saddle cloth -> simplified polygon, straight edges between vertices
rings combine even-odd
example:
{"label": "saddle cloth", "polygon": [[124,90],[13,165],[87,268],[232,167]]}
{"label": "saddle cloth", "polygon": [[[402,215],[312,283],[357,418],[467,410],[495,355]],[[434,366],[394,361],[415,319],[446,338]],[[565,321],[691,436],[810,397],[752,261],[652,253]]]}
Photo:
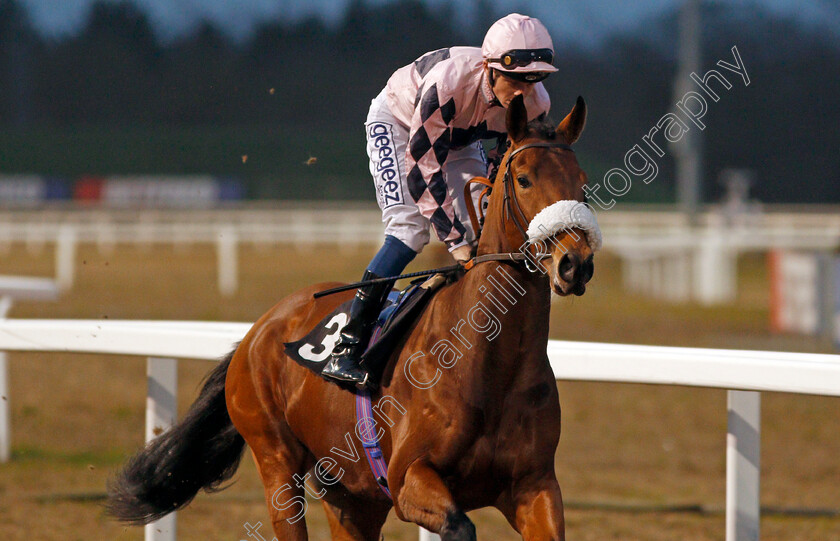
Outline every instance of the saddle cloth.
{"label": "saddle cloth", "polygon": [[[442,281],[438,280],[436,284],[430,287],[426,285],[433,280],[422,279],[414,282],[409,286],[401,291],[392,290],[376,323],[369,343],[361,358],[361,364],[370,373],[370,381],[374,384],[378,383],[392,350],[402,337],[405,331],[420,313]],[[341,330],[347,323],[349,310],[352,303],[352,299],[339,306],[315,325],[303,338],[293,342],[284,343],[285,353],[299,364],[320,375],[339,337]]]}

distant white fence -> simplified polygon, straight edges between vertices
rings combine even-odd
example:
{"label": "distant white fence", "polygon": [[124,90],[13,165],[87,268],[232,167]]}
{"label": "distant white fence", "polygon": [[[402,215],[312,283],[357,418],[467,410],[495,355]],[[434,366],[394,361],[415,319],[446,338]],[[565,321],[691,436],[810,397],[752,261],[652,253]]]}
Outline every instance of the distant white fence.
{"label": "distant white fence", "polygon": [[[123,244],[140,245],[163,244],[171,245],[210,244],[217,249],[219,291],[225,295],[233,295],[238,287],[238,250],[243,244],[289,244],[301,247],[316,244],[333,244],[348,252],[358,251],[362,245],[380,244],[383,238],[380,212],[374,207],[349,203],[317,204],[301,202],[284,204],[276,208],[240,208],[209,210],[117,210],[88,209],[76,210],[44,209],[36,211],[0,211],[0,255],[12,243],[24,243],[33,251],[39,251],[46,244],[56,244],[56,277],[63,290],[73,284],[76,247],[79,243],[93,244],[106,251]],[[596,213],[605,237],[605,249],[620,255],[625,287],[643,294],[674,301],[694,300],[708,305],[734,300],[736,288],[736,261],[740,253],[773,249],[803,249],[829,251],[840,247],[840,212],[829,207],[813,212],[803,210],[774,210],[733,218],[718,210],[703,213],[697,226],[690,226],[681,213],[624,205],[620,209]]]}
{"label": "distant white fence", "polygon": [[773,250],[769,253],[771,328],[777,332],[794,332],[831,338],[840,349],[840,253],[831,253],[795,250]]}
{"label": "distant white fence", "polygon": [[[740,254],[774,250],[807,250],[826,253],[840,249],[840,214],[804,213],[768,213],[746,216],[744,221],[731,221],[723,214],[707,213],[698,227],[692,227],[674,222],[658,224],[657,228],[646,225],[634,225],[626,216],[616,217],[614,225],[625,224],[605,232],[605,248],[614,250],[622,259],[623,284],[626,289],[664,300],[681,302],[692,300],[708,305],[734,301],[737,293],[737,259]],[[640,224],[645,224],[642,216],[634,213]]]}
{"label": "distant white fence", "polygon": [[[759,535],[760,413],[760,391],[771,391],[840,396],[840,356],[836,355],[647,346],[559,341],[551,340],[548,346],[548,355],[557,379],[698,386],[729,389],[728,401],[726,541],[757,540]],[[1,320],[0,325],[0,350],[70,352],[148,356],[149,393],[147,398],[146,437],[151,440],[157,429],[169,427],[175,421],[177,358],[219,360],[248,332],[251,324],[198,322],[66,320]],[[175,539],[175,514],[146,528],[146,539],[159,541]],[[0,439],[9,445],[10,437],[7,431]],[[421,533],[422,539],[431,539],[428,533]]]}

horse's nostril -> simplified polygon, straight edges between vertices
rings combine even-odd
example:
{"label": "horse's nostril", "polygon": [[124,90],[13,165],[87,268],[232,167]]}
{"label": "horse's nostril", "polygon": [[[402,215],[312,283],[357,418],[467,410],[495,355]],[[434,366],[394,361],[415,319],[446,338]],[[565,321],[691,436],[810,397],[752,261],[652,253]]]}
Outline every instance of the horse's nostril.
{"label": "horse's nostril", "polygon": [[577,257],[566,253],[562,258],[558,266],[558,273],[561,278],[568,283],[572,283],[578,270],[579,266]]}
{"label": "horse's nostril", "polygon": [[594,275],[594,264],[592,256],[591,256],[585,260],[581,267],[582,279],[583,283],[588,283]]}

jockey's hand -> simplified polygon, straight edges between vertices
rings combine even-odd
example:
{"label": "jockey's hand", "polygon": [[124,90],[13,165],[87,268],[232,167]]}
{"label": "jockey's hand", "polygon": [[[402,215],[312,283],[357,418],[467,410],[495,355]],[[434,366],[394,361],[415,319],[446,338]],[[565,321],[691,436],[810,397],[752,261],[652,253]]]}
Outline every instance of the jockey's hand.
{"label": "jockey's hand", "polygon": [[450,252],[455,261],[463,265],[467,262],[472,258],[472,251],[471,247],[467,244],[456,248]]}

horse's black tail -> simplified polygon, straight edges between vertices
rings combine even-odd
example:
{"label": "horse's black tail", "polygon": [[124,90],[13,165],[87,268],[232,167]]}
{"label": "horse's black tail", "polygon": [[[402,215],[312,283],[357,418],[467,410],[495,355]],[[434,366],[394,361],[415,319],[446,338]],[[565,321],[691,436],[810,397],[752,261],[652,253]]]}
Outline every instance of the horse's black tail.
{"label": "horse's black tail", "polygon": [[208,376],[198,397],[182,420],[170,429],[146,445],[144,449],[128,460],[124,468],[108,485],[107,511],[117,519],[133,524],[142,525],[156,520],[188,504],[202,487],[207,492],[222,490],[221,484],[232,477],[238,467],[244,449],[245,441],[232,424],[225,402],[225,378],[233,353],[231,352]]}

